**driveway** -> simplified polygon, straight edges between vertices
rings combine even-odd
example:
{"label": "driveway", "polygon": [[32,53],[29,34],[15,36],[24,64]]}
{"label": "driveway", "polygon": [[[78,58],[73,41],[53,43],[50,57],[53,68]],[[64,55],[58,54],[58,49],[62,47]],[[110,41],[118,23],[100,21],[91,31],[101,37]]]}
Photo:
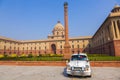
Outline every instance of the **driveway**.
{"label": "driveway", "polygon": [[64,71],[65,69],[65,67],[45,66],[0,66],[0,80],[120,80],[120,66],[119,68],[115,67],[92,67],[92,72],[93,74],[91,78],[85,77],[74,77],[76,76],[72,77],[73,76],[69,77],[67,76]]}

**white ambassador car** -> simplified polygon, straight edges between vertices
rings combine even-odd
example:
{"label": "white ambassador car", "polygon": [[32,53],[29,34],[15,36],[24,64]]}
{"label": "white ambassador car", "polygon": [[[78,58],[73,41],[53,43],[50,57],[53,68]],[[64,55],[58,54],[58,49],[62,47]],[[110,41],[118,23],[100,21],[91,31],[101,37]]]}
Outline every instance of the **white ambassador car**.
{"label": "white ambassador car", "polygon": [[88,58],[86,54],[84,53],[80,53],[78,54],[72,54],[70,61],[68,62],[67,63],[66,71],[67,75],[71,75],[80,76],[86,76],[91,77],[91,73],[92,75],[91,71],[90,62],[89,63]]}

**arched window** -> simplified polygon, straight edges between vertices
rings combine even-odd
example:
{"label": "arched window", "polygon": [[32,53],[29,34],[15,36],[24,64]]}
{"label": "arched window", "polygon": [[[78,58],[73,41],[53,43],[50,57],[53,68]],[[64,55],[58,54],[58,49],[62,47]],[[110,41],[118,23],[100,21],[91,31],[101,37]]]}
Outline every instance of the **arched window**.
{"label": "arched window", "polygon": [[74,45],[72,45],[72,48],[74,48]]}
{"label": "arched window", "polygon": [[34,49],[36,50],[36,46]]}
{"label": "arched window", "polygon": [[6,50],[6,46],[4,46],[4,50]]}
{"label": "arched window", "polygon": [[57,35],[59,35],[59,32],[57,32]]}
{"label": "arched window", "polygon": [[80,48],[78,44],[77,46],[79,48]]}

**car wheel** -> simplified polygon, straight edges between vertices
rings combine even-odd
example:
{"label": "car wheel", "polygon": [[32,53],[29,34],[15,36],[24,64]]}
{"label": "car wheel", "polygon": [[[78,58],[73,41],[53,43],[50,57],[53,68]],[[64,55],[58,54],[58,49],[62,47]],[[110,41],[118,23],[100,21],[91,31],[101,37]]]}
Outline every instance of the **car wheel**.
{"label": "car wheel", "polygon": [[73,75],[67,74],[68,78],[69,77]]}
{"label": "car wheel", "polygon": [[91,78],[93,76],[91,75],[87,76]]}

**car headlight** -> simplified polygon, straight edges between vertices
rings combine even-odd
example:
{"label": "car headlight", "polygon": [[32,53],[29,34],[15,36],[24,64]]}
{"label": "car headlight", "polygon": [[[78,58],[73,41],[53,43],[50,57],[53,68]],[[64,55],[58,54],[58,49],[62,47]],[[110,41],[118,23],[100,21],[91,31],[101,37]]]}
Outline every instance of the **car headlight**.
{"label": "car headlight", "polygon": [[67,69],[70,70],[71,70],[71,66],[69,65],[67,65]]}
{"label": "car headlight", "polygon": [[85,71],[88,71],[89,69],[89,65],[86,65],[85,67]]}
{"label": "car headlight", "polygon": [[86,65],[86,68],[89,68],[89,65]]}

